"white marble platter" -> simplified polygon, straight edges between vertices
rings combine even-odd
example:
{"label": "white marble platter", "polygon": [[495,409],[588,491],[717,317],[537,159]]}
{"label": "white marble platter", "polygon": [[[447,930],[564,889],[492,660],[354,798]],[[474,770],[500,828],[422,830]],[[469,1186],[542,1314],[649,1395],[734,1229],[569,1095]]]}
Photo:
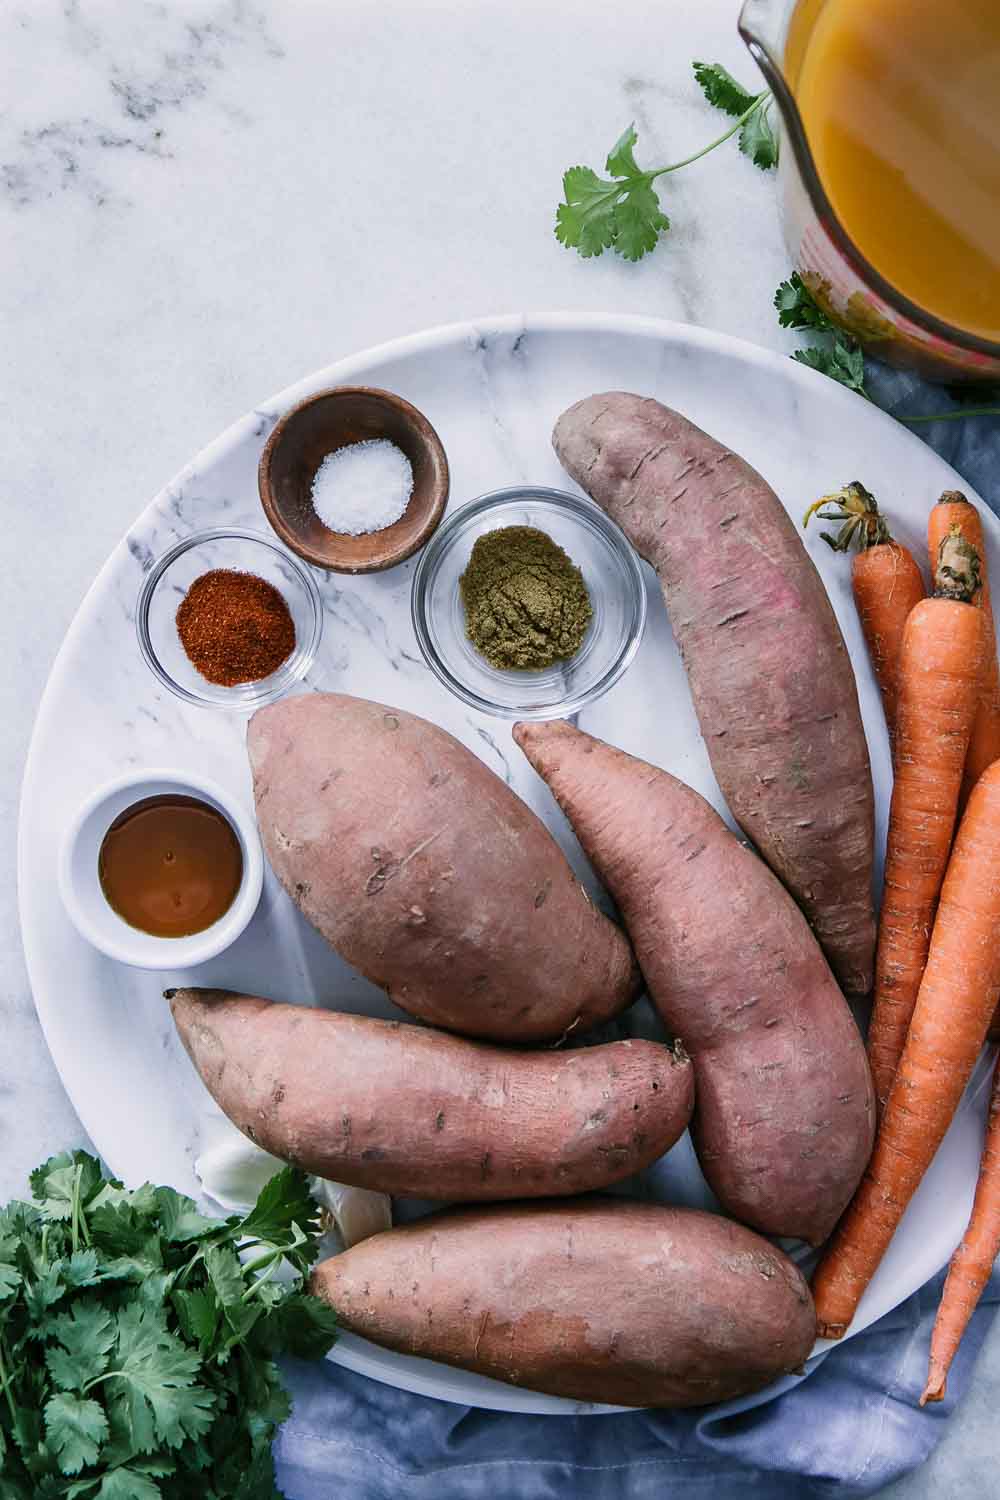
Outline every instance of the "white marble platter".
{"label": "white marble platter", "polygon": [[[424,411],[443,439],[452,470],[451,509],[485,491],[526,481],[572,489],[549,447],[550,430],[561,409],[593,391],[619,387],[658,396],[722,439],[762,470],[796,520],[815,496],[857,477],[875,491],[898,536],[921,556],[926,514],[939,492],[962,482],[929,448],[880,411],[798,364],[726,336],[649,318],[576,314],[486,319],[417,335],[342,361],[264,403],[222,435],[152,501],[101,571],[69,630],[42,699],[25,777],[20,821],[19,892],[25,952],[39,1015],[62,1080],[82,1122],[111,1168],[132,1185],[148,1179],[197,1194],[193,1165],[216,1114],[173,1031],[161,990],[174,982],[218,985],[372,1014],[398,1015],[384,996],[341,962],[303,921],[269,874],[258,914],[238,943],[221,957],[187,974],[151,974],[111,963],[80,939],[61,908],[54,874],[61,835],[76,808],[96,786],[127,767],[195,768],[250,798],[243,716],[188,706],[157,684],[139,654],[133,616],[143,572],[153,558],[193,530],[230,523],[267,531],[257,497],[256,468],[261,447],[281,411],[327,384],[366,383],[396,390]],[[324,607],[324,639],[305,688],[348,691],[421,713],[457,735],[546,819],[591,890],[594,882],[564,821],[511,740],[508,723],[469,711],[438,684],[420,658],[409,617],[412,562],[387,573],[358,579],[317,574]],[[659,592],[648,569],[649,623],[639,654],[621,683],[579,717],[581,727],[675,772],[725,811],[705,754]],[[909,1295],[947,1260],[967,1221],[977,1170],[989,1072],[983,1059],[952,1128],[861,1305],[855,1332]],[[388,1352],[344,1334],[330,1356],[341,1364],[391,1384],[472,1405],[535,1412],[579,1411],[585,1408]],[[882,713],[851,600],[848,565],[813,534],[806,540],[834,603],[856,668],[877,793],[879,845],[883,840],[891,776]],[[674,1201],[705,1203],[709,1198],[686,1138],[644,1178],[642,1189]],[[992,569],[1000,570],[1000,522],[982,506]]]}

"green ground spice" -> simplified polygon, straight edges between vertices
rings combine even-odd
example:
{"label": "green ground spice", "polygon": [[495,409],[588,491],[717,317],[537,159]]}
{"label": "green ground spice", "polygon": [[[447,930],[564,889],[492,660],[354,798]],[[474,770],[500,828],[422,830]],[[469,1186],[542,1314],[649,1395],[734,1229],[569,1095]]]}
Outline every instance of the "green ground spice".
{"label": "green ground spice", "polygon": [[594,611],[580,570],[557,543],[540,529],[524,526],[498,528],[477,539],[460,583],[469,638],[490,664],[499,669],[540,669],[574,656],[581,646]]}

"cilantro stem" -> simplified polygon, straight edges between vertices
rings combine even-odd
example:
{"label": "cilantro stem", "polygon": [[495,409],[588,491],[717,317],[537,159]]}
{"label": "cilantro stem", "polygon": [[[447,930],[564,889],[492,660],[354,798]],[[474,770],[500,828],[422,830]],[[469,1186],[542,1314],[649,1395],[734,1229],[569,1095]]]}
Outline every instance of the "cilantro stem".
{"label": "cilantro stem", "polygon": [[82,1394],[86,1395],[96,1386],[108,1380],[115,1378],[121,1378],[132,1383],[133,1378],[129,1371],[124,1369],[116,1371],[113,1370],[94,1377],[84,1385]]}
{"label": "cilantro stem", "polygon": [[262,1274],[256,1277],[246,1289],[242,1295],[242,1301],[246,1302],[259,1293],[260,1288],[271,1278],[278,1264],[284,1256],[284,1251],[277,1249],[273,1249],[268,1253],[260,1256],[244,1265],[243,1270],[244,1274],[253,1275],[257,1270],[261,1270]]}
{"label": "cilantro stem", "polygon": [[673,172],[698,160],[722,144],[739,130],[770,96],[770,92],[765,90],[755,97],[751,104],[724,133],[696,152],[677,162],[656,170],[642,174],[651,182],[661,175]]}
{"label": "cilantro stem", "polygon": [[85,1244],[89,1247],[91,1243],[91,1239],[83,1210],[81,1204],[81,1192],[83,1169],[83,1163],[77,1164],[74,1175],[71,1218],[71,1238],[73,1254],[78,1251],[81,1232]]}
{"label": "cilantro stem", "polygon": [[17,1412],[10,1386],[10,1382],[3,1357],[4,1349],[3,1339],[0,1339],[0,1386],[2,1386],[9,1410],[12,1422],[16,1431]]}
{"label": "cilantro stem", "polygon": [[996,406],[958,408],[949,412],[912,416],[897,416],[898,420],[909,424],[926,423],[941,421],[961,420],[969,417],[990,416],[1000,416],[1000,407]]}

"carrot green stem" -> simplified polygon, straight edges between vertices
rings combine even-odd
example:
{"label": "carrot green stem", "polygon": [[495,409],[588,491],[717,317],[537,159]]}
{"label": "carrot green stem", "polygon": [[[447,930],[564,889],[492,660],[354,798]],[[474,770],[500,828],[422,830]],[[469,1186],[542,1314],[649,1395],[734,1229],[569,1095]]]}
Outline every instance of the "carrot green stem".
{"label": "carrot green stem", "polygon": [[803,519],[803,526],[807,526],[814,513],[820,519],[842,523],[836,535],[826,532],[821,533],[822,538],[836,551],[847,552],[855,543],[860,550],[887,543],[891,540],[888,524],[879,512],[875,497],[858,481],[853,481],[842,489],[823,496],[808,508]]}
{"label": "carrot green stem", "polygon": [[908,424],[930,423],[940,421],[962,420],[969,417],[990,416],[1000,416],[1000,406],[983,406],[981,407],[965,407],[947,412],[913,416],[906,416],[898,415],[897,419]]}
{"label": "carrot green stem", "polygon": [[979,553],[962,535],[958,525],[952,527],[942,540],[939,548],[934,580],[935,586],[935,597],[947,598],[971,604],[982,585],[982,580]]}

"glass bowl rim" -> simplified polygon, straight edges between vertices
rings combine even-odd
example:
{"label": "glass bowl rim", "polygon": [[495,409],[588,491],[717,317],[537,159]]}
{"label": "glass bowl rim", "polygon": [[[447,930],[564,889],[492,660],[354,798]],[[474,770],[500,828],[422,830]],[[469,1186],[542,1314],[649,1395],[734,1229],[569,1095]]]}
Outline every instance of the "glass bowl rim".
{"label": "glass bowl rim", "polygon": [[[232,527],[214,527],[201,530],[179,540],[149,564],[145,570],[136,605],[136,628],[141,654],[156,678],[178,697],[193,705],[226,711],[255,710],[285,693],[293,684],[302,679],[314,663],[322,633],[322,603],[315,579],[291,551],[268,536],[248,528]],[[185,687],[166,670],[155,649],[149,632],[149,610],[157,587],[167,570],[176,560],[195,547],[216,540],[250,541],[265,548],[288,565],[301,584],[311,606],[311,628],[308,640],[297,654],[298,659],[279,680],[263,691],[253,691],[253,684],[241,684],[225,689],[226,697],[214,698]],[[243,687],[251,690],[241,693]]]}
{"label": "glass bowl rim", "polygon": [[[543,720],[571,715],[605,694],[624,674],[637,653],[645,631],[648,604],[640,557],[624,532],[591,498],[548,486],[524,483],[486,492],[460,505],[442,524],[419,556],[411,587],[411,622],[425,662],[436,678],[464,703],[493,717],[514,720]],[[483,514],[520,500],[540,500],[590,524],[609,545],[631,587],[632,619],[624,645],[601,676],[591,685],[550,703],[513,707],[482,696],[459,679],[446,665],[432,641],[428,624],[427,603],[434,564],[444,554],[459,526]]]}

